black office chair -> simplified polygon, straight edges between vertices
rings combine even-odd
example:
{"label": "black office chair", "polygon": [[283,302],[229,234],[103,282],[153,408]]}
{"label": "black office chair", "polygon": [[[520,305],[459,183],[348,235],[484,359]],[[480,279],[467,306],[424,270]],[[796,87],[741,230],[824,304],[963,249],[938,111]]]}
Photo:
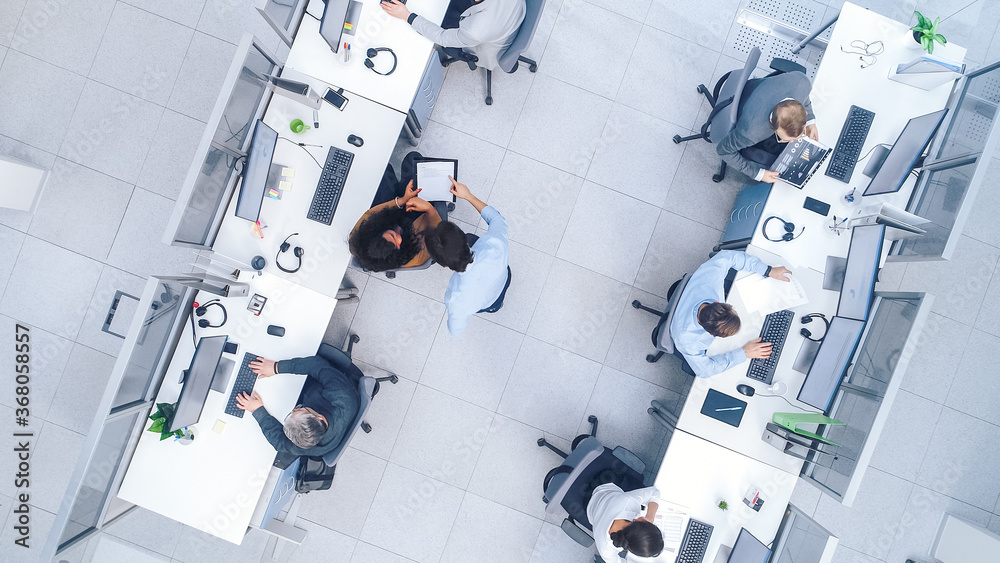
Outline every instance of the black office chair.
{"label": "black office chair", "polygon": [[[499,54],[498,60],[500,68],[510,75],[518,69],[520,62],[528,64],[530,72],[535,73],[538,67],[537,62],[521,55],[529,46],[536,30],[544,9],[545,0],[526,0],[526,13],[518,32],[509,46]],[[438,47],[443,67],[459,61],[467,63],[471,70],[476,70],[479,57],[455,48],[444,48]],[[490,106],[493,102],[492,93],[492,70],[488,68],[486,72],[487,84],[487,92],[485,103]]]}
{"label": "black office chair", "polygon": [[[698,134],[685,137],[676,134],[672,139],[677,144],[696,139],[703,139],[710,143],[716,143],[723,139],[735,126],[739,118],[740,111],[758,81],[749,79],[757,65],[761,52],[759,48],[755,47],[750,52],[743,68],[728,72],[718,80],[712,92],[703,84],[698,84],[697,91],[705,96],[713,109]],[[776,58],[771,61],[770,68],[774,71],[768,77],[783,73],[796,71],[805,73],[805,67],[792,61]],[[773,162],[774,156],[751,147],[740,152],[746,159],[768,166]],[[726,162],[722,161],[719,172],[712,177],[714,182],[721,182],[725,177],[727,166]]]}
{"label": "black office chair", "polygon": [[669,327],[674,316],[675,306],[689,279],[689,275],[685,274],[682,278],[674,283],[669,289],[667,295],[668,302],[663,312],[644,305],[638,299],[631,302],[634,308],[643,310],[659,316],[660,320],[654,328],[651,334],[651,341],[658,352],[646,356],[646,361],[650,363],[656,363],[666,352],[676,356],[682,361],[682,370],[691,375],[695,375],[694,371],[688,364],[681,353],[676,350],[669,332]]}
{"label": "black office chair", "polygon": [[601,484],[614,483],[624,490],[633,490],[644,486],[643,475],[646,466],[635,454],[620,446],[612,450],[602,445],[596,437],[598,419],[592,415],[587,418],[592,426],[590,433],[577,436],[572,443],[571,453],[567,454],[550,444],[542,437],[537,442],[538,446],[548,448],[564,459],[561,465],[548,472],[543,481],[543,500],[546,504],[546,513],[554,513],[557,507],[561,507],[568,513],[561,526],[562,530],[584,548],[593,545],[592,526],[587,516],[587,506],[594,489]]}

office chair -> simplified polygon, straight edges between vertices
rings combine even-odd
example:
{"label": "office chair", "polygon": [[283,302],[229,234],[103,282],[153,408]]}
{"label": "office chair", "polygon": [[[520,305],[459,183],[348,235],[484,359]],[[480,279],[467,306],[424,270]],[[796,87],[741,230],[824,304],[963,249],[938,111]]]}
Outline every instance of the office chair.
{"label": "office chair", "polygon": [[644,486],[643,475],[646,466],[635,454],[620,446],[612,450],[602,445],[596,437],[598,419],[592,415],[587,418],[592,425],[590,433],[577,436],[572,443],[571,453],[567,454],[549,443],[543,438],[538,439],[537,446],[548,448],[564,459],[561,465],[548,472],[543,481],[543,500],[546,504],[546,513],[554,513],[557,507],[562,507],[568,514],[561,525],[564,532],[580,545],[586,547],[593,545],[592,526],[588,519],[586,511],[592,492],[598,485],[613,482],[625,490],[633,490]]}
{"label": "office chair", "polygon": [[352,333],[348,339],[347,348],[343,350],[324,343],[320,344],[316,355],[326,360],[333,366],[343,372],[349,379],[358,383],[359,397],[360,401],[358,411],[354,419],[349,426],[349,430],[338,446],[321,457],[327,466],[335,466],[346,448],[360,427],[365,433],[371,432],[372,428],[364,419],[373,399],[378,392],[381,383],[387,381],[393,384],[398,383],[398,378],[394,373],[386,377],[375,378],[364,375],[360,369],[353,363],[351,356],[353,345],[361,340],[358,335]]}
{"label": "office chair", "polygon": [[[535,73],[538,67],[537,62],[522,55],[531,43],[544,9],[545,0],[526,0],[526,13],[521,25],[511,44],[499,54],[498,60],[500,68],[510,75],[518,69],[520,61],[528,64],[530,72]],[[446,67],[455,62],[459,61],[466,62],[471,70],[476,70],[478,59],[475,55],[456,49],[438,48],[442,58],[442,65]],[[487,93],[485,100],[486,105],[492,105],[492,69],[486,69]]]}
{"label": "office chair", "polygon": [[[696,139],[703,139],[710,143],[715,143],[723,139],[736,125],[742,108],[757,82],[749,79],[757,65],[762,51],[755,46],[750,52],[743,68],[728,72],[718,80],[712,92],[703,84],[698,84],[697,91],[705,96],[713,109],[698,134],[685,137],[676,134],[672,140],[677,144]],[[787,72],[806,72],[804,67],[792,61],[776,58],[771,61],[770,67],[773,71],[767,77]],[[773,156],[756,149],[748,148],[741,152],[747,159],[769,166],[773,161]],[[719,172],[711,177],[715,183],[721,182],[725,177],[727,166],[726,162],[722,161]]]}
{"label": "office chair", "polygon": [[674,316],[675,306],[689,279],[690,275],[686,274],[672,285],[667,294],[668,303],[662,313],[650,307],[644,306],[638,299],[632,302],[633,307],[660,316],[660,320],[654,328],[651,334],[651,340],[658,352],[646,356],[646,361],[650,363],[656,363],[666,352],[676,356],[682,361],[682,370],[690,375],[696,375],[688,364],[681,353],[676,350],[669,333],[669,327]]}

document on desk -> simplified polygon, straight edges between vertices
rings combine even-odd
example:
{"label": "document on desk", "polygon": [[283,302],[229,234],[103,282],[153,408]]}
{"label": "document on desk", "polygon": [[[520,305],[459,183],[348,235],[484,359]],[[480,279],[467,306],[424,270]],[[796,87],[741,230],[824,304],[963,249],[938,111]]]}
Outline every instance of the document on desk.
{"label": "document on desk", "polygon": [[654,519],[654,524],[660,529],[664,542],[664,550],[670,552],[676,552],[682,542],[683,536],[688,518],[686,507],[667,501],[660,500],[659,507]]}
{"label": "document on desk", "polygon": [[789,309],[810,302],[802,285],[793,275],[788,275],[789,281],[787,282],[767,277],[747,276],[734,282],[746,307],[749,312],[758,312],[763,316],[785,309]]}
{"label": "document on desk", "polygon": [[422,191],[418,196],[427,201],[455,201],[455,196],[451,194],[450,190],[452,186],[449,176],[458,180],[458,161],[454,159],[424,159],[416,161],[416,187]]}

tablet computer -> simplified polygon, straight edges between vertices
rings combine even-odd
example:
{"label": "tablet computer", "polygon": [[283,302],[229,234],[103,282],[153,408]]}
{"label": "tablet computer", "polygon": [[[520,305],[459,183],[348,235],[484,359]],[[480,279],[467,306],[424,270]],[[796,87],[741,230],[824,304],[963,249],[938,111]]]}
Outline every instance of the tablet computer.
{"label": "tablet computer", "polygon": [[704,414],[734,427],[739,427],[746,408],[746,402],[717,391],[710,388],[700,413]]}
{"label": "tablet computer", "polygon": [[457,159],[424,158],[415,160],[416,171],[415,188],[422,190],[418,196],[427,201],[456,201],[456,197],[450,192],[452,184],[448,177],[458,180],[458,163]]}

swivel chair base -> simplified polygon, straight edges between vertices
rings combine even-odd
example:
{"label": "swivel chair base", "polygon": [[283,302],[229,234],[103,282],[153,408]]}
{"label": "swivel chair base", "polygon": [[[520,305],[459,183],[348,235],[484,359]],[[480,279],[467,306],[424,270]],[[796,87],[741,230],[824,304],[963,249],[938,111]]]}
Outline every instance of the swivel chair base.
{"label": "swivel chair base", "polygon": [[[488,105],[492,105],[493,101],[492,92],[492,70],[487,69],[487,94],[484,102]],[[538,66],[536,62],[523,56],[519,56],[518,59],[519,63],[523,62],[529,65],[529,72],[534,73],[537,71]],[[514,71],[519,67],[515,66]]]}

